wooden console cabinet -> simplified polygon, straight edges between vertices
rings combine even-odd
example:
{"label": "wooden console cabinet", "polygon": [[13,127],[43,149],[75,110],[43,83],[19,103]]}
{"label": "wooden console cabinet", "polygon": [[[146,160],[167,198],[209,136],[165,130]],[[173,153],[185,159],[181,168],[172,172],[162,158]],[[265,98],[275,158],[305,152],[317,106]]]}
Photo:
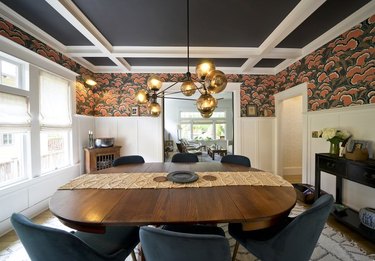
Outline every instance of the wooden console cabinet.
{"label": "wooden console cabinet", "polygon": [[[342,179],[346,179],[369,187],[375,188],[375,160],[371,159],[364,161],[355,161],[339,157],[324,153],[318,153],[315,158],[316,167],[315,172],[315,199],[320,195],[321,171],[331,174],[336,176],[336,203],[342,204]],[[349,208],[342,212],[336,212],[334,209],[331,214],[340,222],[353,229],[365,237],[374,242],[375,242],[375,231],[361,224],[357,211]]]}
{"label": "wooden console cabinet", "polygon": [[96,148],[90,149],[86,148],[84,149],[85,153],[85,171],[86,173],[90,173],[95,171],[112,167],[113,161],[120,156],[120,152],[121,146],[112,146],[114,147],[100,148]]}

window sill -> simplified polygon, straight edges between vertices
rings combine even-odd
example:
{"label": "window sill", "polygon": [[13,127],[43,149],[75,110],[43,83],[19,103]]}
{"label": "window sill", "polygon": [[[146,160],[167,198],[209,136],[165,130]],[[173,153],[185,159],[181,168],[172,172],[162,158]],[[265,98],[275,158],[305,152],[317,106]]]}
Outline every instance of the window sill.
{"label": "window sill", "polygon": [[33,185],[58,176],[66,174],[68,172],[77,171],[78,175],[80,174],[80,164],[75,164],[64,168],[44,174],[40,176],[29,179],[27,179],[0,188],[0,197],[17,191],[23,189],[27,188]]}

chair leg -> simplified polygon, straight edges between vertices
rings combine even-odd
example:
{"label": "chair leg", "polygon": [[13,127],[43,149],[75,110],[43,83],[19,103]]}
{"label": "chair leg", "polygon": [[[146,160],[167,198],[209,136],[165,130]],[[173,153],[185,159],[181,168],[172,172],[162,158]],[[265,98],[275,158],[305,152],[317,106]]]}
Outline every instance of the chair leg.
{"label": "chair leg", "polygon": [[134,250],[132,250],[131,255],[133,261],[137,261],[137,260]]}
{"label": "chair leg", "polygon": [[236,260],[236,256],[238,251],[239,246],[239,242],[237,240],[236,243],[234,247],[232,259],[232,261],[235,261]]}

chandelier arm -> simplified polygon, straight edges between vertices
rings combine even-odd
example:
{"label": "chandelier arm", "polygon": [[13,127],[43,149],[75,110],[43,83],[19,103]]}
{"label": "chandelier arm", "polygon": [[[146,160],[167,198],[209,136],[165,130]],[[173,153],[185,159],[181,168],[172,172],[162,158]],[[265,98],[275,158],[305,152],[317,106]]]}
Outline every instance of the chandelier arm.
{"label": "chandelier arm", "polygon": [[164,92],[172,87],[178,83],[180,82],[174,82],[174,83],[167,87],[163,90],[158,92],[157,95],[162,94],[164,94]]}

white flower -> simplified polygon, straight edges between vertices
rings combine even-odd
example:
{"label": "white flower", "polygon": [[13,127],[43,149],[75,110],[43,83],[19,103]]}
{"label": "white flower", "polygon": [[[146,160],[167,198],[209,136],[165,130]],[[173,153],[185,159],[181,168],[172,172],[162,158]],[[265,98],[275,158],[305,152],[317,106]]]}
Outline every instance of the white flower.
{"label": "white flower", "polygon": [[337,130],[334,128],[324,128],[322,131],[322,137],[327,140],[331,139],[336,136],[336,134]]}

